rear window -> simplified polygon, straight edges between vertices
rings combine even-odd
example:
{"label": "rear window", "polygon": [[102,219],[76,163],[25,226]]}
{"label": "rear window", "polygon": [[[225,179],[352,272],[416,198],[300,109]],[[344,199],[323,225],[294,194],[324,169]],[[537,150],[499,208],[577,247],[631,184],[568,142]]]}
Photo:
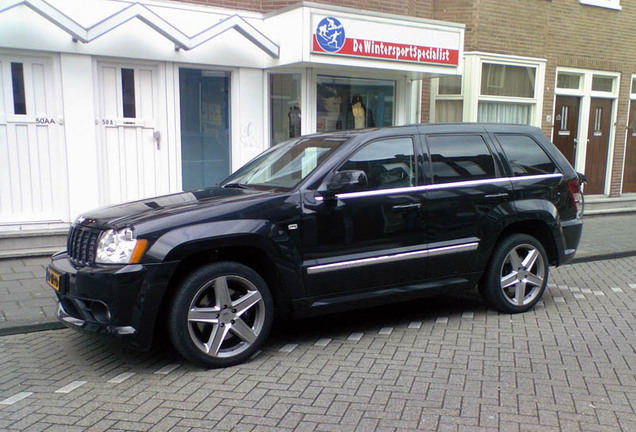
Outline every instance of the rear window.
{"label": "rear window", "polygon": [[552,174],[558,171],[556,166],[540,145],[533,139],[527,135],[496,134],[496,138],[501,145],[512,169],[513,176],[522,176],[548,174]]}
{"label": "rear window", "polygon": [[486,143],[481,135],[428,135],[426,139],[430,155],[433,180],[435,184],[493,178],[496,177],[494,161]]}

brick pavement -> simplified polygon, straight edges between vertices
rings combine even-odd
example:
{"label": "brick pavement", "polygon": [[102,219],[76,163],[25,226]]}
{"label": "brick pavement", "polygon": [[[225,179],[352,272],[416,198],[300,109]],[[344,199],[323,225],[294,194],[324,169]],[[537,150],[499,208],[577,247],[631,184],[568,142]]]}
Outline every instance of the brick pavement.
{"label": "brick pavement", "polygon": [[307,320],[277,323],[273,336],[260,354],[246,364],[221,370],[202,370],[185,363],[171,351],[158,350],[148,353],[130,353],[67,329],[0,337],[0,430],[7,431],[225,431],[391,431],[406,430],[475,431],[636,431],[636,257],[576,264],[553,270],[550,285],[541,303],[529,313],[517,315],[499,314],[486,309],[474,293],[430,298],[419,302]]}

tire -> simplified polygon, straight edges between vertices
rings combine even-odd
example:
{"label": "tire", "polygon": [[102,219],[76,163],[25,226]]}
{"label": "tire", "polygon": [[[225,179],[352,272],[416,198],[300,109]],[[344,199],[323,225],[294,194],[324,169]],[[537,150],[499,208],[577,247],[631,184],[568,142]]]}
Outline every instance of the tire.
{"label": "tire", "polygon": [[493,308],[504,313],[518,313],[530,310],[540,299],[546,288],[549,272],[549,267],[545,251],[541,243],[533,237],[523,234],[516,234],[507,237],[500,241],[496,247],[480,284],[480,292],[485,301]]}
{"label": "tire", "polygon": [[235,365],[243,362],[256,352],[266,339],[271,329],[273,318],[273,301],[270,291],[262,277],[249,267],[235,262],[218,262],[201,267],[188,276],[181,284],[169,307],[168,316],[168,332],[172,343],[176,350],[187,359],[196,364],[208,368],[217,368]]}

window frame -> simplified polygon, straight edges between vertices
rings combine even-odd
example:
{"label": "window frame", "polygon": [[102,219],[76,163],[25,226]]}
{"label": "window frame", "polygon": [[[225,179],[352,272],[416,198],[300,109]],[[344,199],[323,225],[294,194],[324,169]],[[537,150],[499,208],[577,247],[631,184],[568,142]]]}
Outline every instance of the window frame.
{"label": "window frame", "polygon": [[[465,105],[464,96],[464,84],[465,80],[463,75],[459,75],[460,81],[460,90],[459,94],[439,94],[439,82],[441,77],[437,77],[431,80],[431,97],[430,110],[429,117],[431,122],[439,122],[436,115],[436,109],[437,101],[462,101],[462,122],[464,119],[464,103]],[[456,76],[454,75],[448,75],[451,76]]]}
{"label": "window frame", "polygon": [[[464,70],[462,78],[461,96],[455,95],[439,95],[439,80],[431,79],[430,117],[431,122],[435,122],[436,100],[463,100],[462,122],[478,122],[479,106],[480,101],[500,103],[518,103],[526,104],[531,107],[530,126],[542,127],[543,103],[547,59],[496,54],[475,51],[464,53]],[[511,66],[530,67],[535,69],[534,95],[530,98],[485,95],[481,95],[481,80],[484,63],[497,64]]]}

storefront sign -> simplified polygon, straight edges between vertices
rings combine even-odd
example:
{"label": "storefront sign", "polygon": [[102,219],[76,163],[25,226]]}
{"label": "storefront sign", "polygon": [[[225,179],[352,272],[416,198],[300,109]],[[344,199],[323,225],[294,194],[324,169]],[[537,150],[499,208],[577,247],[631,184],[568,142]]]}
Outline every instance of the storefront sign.
{"label": "storefront sign", "polygon": [[[361,35],[354,33],[356,25],[351,25],[351,34],[347,33],[349,29],[344,26],[339,19],[332,17],[324,17],[318,23],[312,36],[313,38],[312,52],[321,54],[338,55],[353,57],[430,64],[435,64],[457,66],[459,59],[459,50],[445,47],[426,46],[415,43],[409,43],[400,39],[416,36],[416,31],[400,32],[402,37],[392,41],[386,40],[366,38]],[[378,34],[389,36],[388,32],[382,32]],[[420,31],[423,37],[426,31]]]}

